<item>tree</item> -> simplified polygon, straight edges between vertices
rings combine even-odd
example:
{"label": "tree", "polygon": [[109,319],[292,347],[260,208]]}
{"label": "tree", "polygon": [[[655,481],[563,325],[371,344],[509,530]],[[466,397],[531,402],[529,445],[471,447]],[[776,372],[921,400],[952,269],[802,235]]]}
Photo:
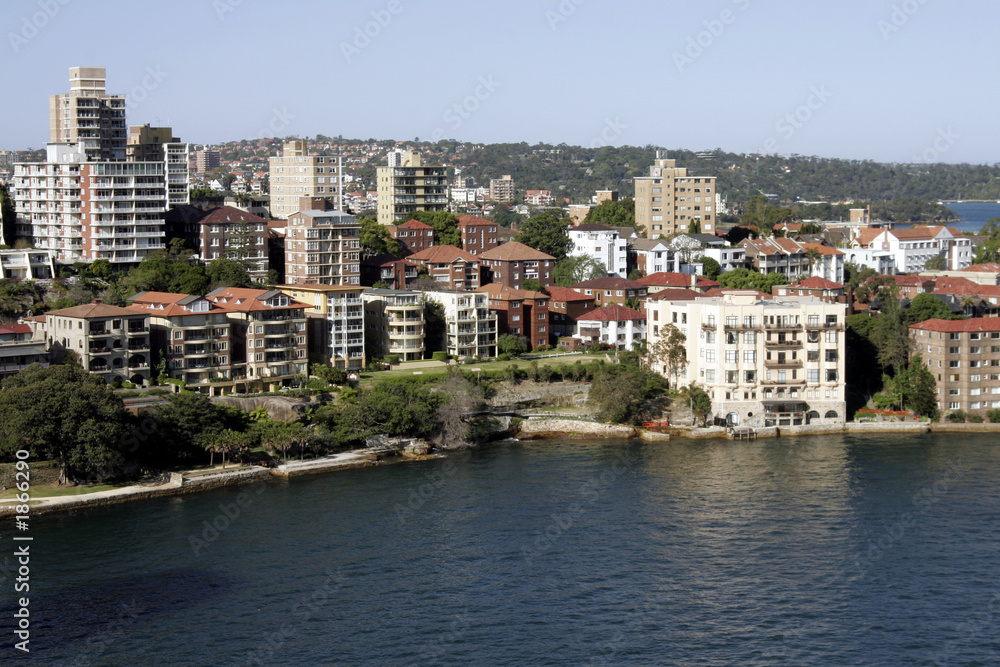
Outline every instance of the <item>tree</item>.
{"label": "tree", "polygon": [[17,450],[26,449],[33,460],[56,459],[60,466],[60,484],[74,483],[83,479],[104,480],[121,474],[125,469],[134,421],[121,400],[103,380],[74,365],[55,365],[44,368],[36,364],[5,380],[0,395],[0,452],[10,461]]}
{"label": "tree", "polygon": [[426,436],[434,433],[439,426],[434,413],[443,400],[441,394],[434,393],[422,382],[409,378],[390,378],[378,382],[370,389],[361,393],[356,403],[350,406],[344,417],[356,438],[363,438],[379,434]]}
{"label": "tree", "polygon": [[258,269],[261,259],[258,255],[260,251],[257,246],[258,234],[255,229],[258,223],[243,221],[233,225],[231,233],[225,241],[225,247],[224,258],[236,262],[245,272],[249,273]]}
{"label": "tree", "polygon": [[606,200],[589,211],[584,219],[584,223],[595,223],[618,227],[636,227],[635,216],[635,201],[631,197],[617,201]]}
{"label": "tree", "polygon": [[155,251],[147,255],[137,266],[132,268],[122,283],[130,294],[142,291],[159,291],[203,295],[208,291],[209,279],[205,269],[192,259],[192,253],[183,246],[179,239],[174,239],[169,248]]}
{"label": "tree", "polygon": [[689,404],[693,416],[702,421],[703,425],[707,425],[707,417],[712,405],[710,396],[702,389],[693,383],[692,383],[688,391]]}
{"label": "tree", "polygon": [[991,219],[980,231],[979,234],[988,237],[987,239],[975,247],[975,255],[974,264],[1000,262],[1000,218]]}
{"label": "tree", "polygon": [[673,324],[669,324],[662,328],[656,341],[648,350],[648,364],[653,367],[659,365],[665,374],[674,378],[674,386],[676,387],[679,374],[686,367],[688,362],[686,352],[686,336]]}
{"label": "tree", "polygon": [[522,354],[528,351],[529,344],[528,339],[524,336],[509,334],[500,334],[497,339],[497,350],[498,354],[503,354],[515,356]]}
{"label": "tree", "polygon": [[763,274],[749,269],[739,268],[722,274],[716,279],[723,287],[731,289],[753,289],[770,294],[774,285],[787,285],[788,281],[784,274],[778,273]]}
{"label": "tree", "polygon": [[808,264],[809,270],[809,274],[812,275],[813,270],[814,266],[817,262],[821,260],[822,256],[821,252],[815,247],[809,247],[806,253],[806,257]]}
{"label": "tree", "polygon": [[553,209],[544,212],[530,218],[521,225],[517,240],[522,243],[552,256],[558,261],[566,257],[570,248],[570,242],[567,232],[571,222],[561,209],[557,210]]}
{"label": "tree", "polygon": [[224,429],[216,432],[205,434],[200,440],[202,446],[205,450],[210,452],[210,466],[214,465],[214,453],[221,453],[223,458],[223,468],[226,468],[226,457],[231,454],[249,449],[253,442],[251,434],[231,429]]}
{"label": "tree", "polygon": [[690,222],[688,226],[688,234],[701,234],[701,222],[699,218],[696,218]]}
{"label": "tree", "polygon": [[387,227],[377,222],[376,218],[370,217],[361,219],[360,239],[361,255],[366,259],[374,256],[387,254],[399,257],[405,251],[397,239],[392,239]]}
{"label": "tree", "polygon": [[721,265],[714,259],[704,255],[701,260],[703,265],[704,277],[715,280],[719,277],[722,272]]}
{"label": "tree", "polygon": [[180,462],[192,462],[198,460],[201,451],[205,448],[203,439],[224,429],[243,430],[249,420],[242,411],[231,412],[228,407],[215,404],[201,393],[184,392],[169,395],[166,402],[144,412],[144,416],[152,419],[155,427],[146,445],[140,452],[140,457],[147,465],[163,465]]}
{"label": "tree", "polygon": [[286,422],[263,420],[254,424],[251,434],[257,437],[262,445],[274,455],[281,450],[283,460],[287,461],[287,452],[290,447],[301,446],[308,437],[305,426],[298,422]]}
{"label": "tree", "polygon": [[443,399],[436,411],[435,416],[440,425],[437,442],[443,449],[455,449],[467,447],[471,444],[474,416],[470,414],[485,409],[482,390],[464,377],[456,367],[450,367],[448,377],[440,384],[439,393]]}
{"label": "tree", "polygon": [[414,219],[429,225],[434,229],[434,245],[449,245],[461,248],[461,233],[457,226],[458,220],[457,216],[444,211],[418,211],[409,215],[407,219]]}
{"label": "tree", "polygon": [[521,289],[529,291],[544,292],[546,287],[539,281],[535,279],[530,278],[522,281],[521,285]]}
{"label": "tree", "polygon": [[10,196],[9,190],[6,184],[0,183],[0,244],[12,247],[15,241],[16,235],[16,212],[13,200]]}
{"label": "tree", "polygon": [[905,381],[901,383],[904,406],[919,415],[936,420],[939,415],[935,380],[933,375],[926,367],[920,355],[916,353],[910,361],[905,376]]}
{"label": "tree", "polygon": [[891,368],[895,371],[894,376],[898,378],[909,357],[910,341],[908,330],[902,316],[902,310],[898,300],[891,294],[882,299],[882,308],[878,316],[873,322],[871,330],[871,339],[877,349],[877,361],[884,368]]}
{"label": "tree", "polygon": [[226,258],[218,258],[211,261],[206,268],[206,273],[212,287],[218,287],[223,286],[241,288],[251,287],[252,282],[246,266],[235,260]]}
{"label": "tree", "polygon": [[947,267],[947,262],[944,256],[938,255],[927,260],[925,264],[925,271],[944,271]]}
{"label": "tree", "polygon": [[661,415],[664,406],[666,383],[662,377],[646,369],[624,363],[616,365],[602,365],[593,377],[588,397],[588,405],[593,409],[597,418],[602,421],[612,423],[636,423]]}
{"label": "tree", "polygon": [[908,325],[914,324],[931,319],[954,319],[950,309],[942,299],[929,293],[920,293],[911,301],[909,307],[904,313],[905,323]]}
{"label": "tree", "polygon": [[570,287],[577,283],[604,277],[608,275],[605,265],[601,262],[588,255],[566,256],[556,263],[553,269],[553,277],[555,285],[563,287]]}
{"label": "tree", "polygon": [[870,303],[877,298],[883,298],[896,299],[898,294],[898,286],[892,276],[882,276],[876,275],[867,279],[855,289],[854,294],[857,299],[863,303]]}

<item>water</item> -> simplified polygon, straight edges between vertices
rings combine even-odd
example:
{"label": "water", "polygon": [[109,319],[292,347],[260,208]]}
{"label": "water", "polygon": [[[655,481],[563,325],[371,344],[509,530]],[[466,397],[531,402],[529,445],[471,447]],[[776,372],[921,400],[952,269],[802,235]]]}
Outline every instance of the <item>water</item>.
{"label": "water", "polygon": [[[649,444],[632,441],[503,443],[442,459],[279,481],[242,490],[230,489],[37,518],[33,525],[31,572],[32,654],[22,661],[10,647],[9,614],[3,613],[4,663],[103,665],[498,665],[991,665],[1000,664],[1000,489],[1000,453],[995,436],[889,436],[877,437],[822,436],[757,442],[689,441]],[[204,532],[206,520],[223,528],[216,536]],[[9,609],[10,573],[1,586]]]}
{"label": "water", "polygon": [[968,231],[978,233],[986,223],[993,219],[1000,218],[1000,202],[968,202],[964,203],[948,203],[947,207],[954,211],[962,220],[952,225],[960,231],[964,232]]}

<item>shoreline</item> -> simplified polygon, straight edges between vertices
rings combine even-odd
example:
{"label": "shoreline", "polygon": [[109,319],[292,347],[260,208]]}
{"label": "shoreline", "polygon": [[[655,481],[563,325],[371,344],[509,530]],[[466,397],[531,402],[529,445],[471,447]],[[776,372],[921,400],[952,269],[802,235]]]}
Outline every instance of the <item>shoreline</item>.
{"label": "shoreline", "polygon": [[[275,468],[246,467],[187,476],[183,473],[170,473],[170,481],[154,485],[141,483],[107,491],[32,499],[29,514],[33,515],[118,504],[132,501],[184,495],[227,486],[369,467],[385,464],[440,458],[440,454],[409,456],[400,453],[389,457],[366,450],[354,450],[316,459],[286,462]],[[649,442],[668,441],[674,437],[696,440],[733,440],[722,427],[670,429],[665,433],[629,426],[606,424],[585,420],[560,418],[525,420],[513,437],[519,440],[547,440],[564,438],[591,439],[639,439]],[[912,433],[926,434],[938,432],[981,433],[1000,432],[1000,423],[961,424],[914,422],[848,422],[842,425],[819,425],[772,427],[757,430],[756,438],[766,439],[771,438],[840,434]],[[0,517],[15,516],[17,500],[0,501]]]}

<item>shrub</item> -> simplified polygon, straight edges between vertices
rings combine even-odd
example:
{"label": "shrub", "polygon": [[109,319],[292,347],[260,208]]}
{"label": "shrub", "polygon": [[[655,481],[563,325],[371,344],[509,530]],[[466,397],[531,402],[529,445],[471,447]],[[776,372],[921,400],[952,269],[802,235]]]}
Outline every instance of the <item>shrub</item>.
{"label": "shrub", "polygon": [[435,361],[440,361],[444,362],[448,361],[449,356],[447,352],[443,351],[436,351],[432,353],[432,359]]}
{"label": "shrub", "polygon": [[514,356],[508,353],[503,353],[501,354],[500,354],[496,357],[497,361],[508,361],[512,359],[513,357]]}
{"label": "shrub", "polygon": [[600,344],[595,343],[587,348],[587,354],[596,354],[601,352],[602,348]]}
{"label": "shrub", "polygon": [[1000,409],[993,409],[988,411],[986,416],[988,420],[992,423],[1000,423]]}
{"label": "shrub", "polygon": [[391,354],[385,357],[385,363],[392,365],[397,365],[400,363],[400,359],[399,355]]}
{"label": "shrub", "polygon": [[969,415],[968,417],[968,421],[972,423],[982,423],[984,418],[980,415]]}
{"label": "shrub", "polygon": [[960,410],[956,410],[947,414],[946,417],[947,420],[952,423],[964,423],[967,417],[966,413]]}
{"label": "shrub", "polygon": [[539,365],[537,360],[533,360],[530,364],[530,376],[533,381],[538,382],[540,378]]}
{"label": "shrub", "polygon": [[538,376],[538,380],[542,382],[548,383],[553,380],[554,372],[551,366],[542,366],[539,370]]}

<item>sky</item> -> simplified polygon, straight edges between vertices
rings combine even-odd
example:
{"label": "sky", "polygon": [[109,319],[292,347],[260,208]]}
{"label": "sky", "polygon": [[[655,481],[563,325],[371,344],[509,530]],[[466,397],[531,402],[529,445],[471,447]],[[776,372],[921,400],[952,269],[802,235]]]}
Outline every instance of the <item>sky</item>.
{"label": "sky", "polygon": [[407,0],[298,1],[248,0],[175,0],[168,2],[121,0],[5,0],[0,51],[5,77],[0,103],[0,149],[42,148],[48,139],[48,95],[69,91],[69,66],[106,66],[109,92],[128,96],[128,123],[173,126],[175,135],[194,144],[268,136],[336,136],[403,140],[452,138],[465,141],[657,146],[676,149],[792,154],[896,162],[1000,163],[1000,134],[994,130],[1000,113],[1000,40],[990,33],[1000,25],[1000,3],[966,0],[837,0],[831,3],[782,0],[506,0],[502,2]]}

